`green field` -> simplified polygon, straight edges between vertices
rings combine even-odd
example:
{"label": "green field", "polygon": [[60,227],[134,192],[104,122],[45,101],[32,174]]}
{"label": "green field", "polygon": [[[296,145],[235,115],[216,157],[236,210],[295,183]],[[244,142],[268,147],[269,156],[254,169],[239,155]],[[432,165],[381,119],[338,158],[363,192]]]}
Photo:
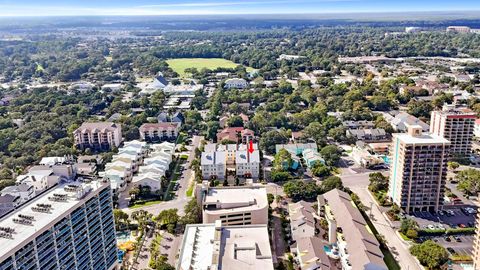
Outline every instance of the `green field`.
{"label": "green field", "polygon": [[[185,69],[190,68],[197,68],[199,71],[203,68],[211,69],[212,70],[220,67],[227,68],[234,68],[239,65],[229,60],[218,58],[178,58],[176,59],[171,59],[166,61],[170,67],[182,77],[185,77]],[[247,71],[253,71],[253,68],[247,67]]]}

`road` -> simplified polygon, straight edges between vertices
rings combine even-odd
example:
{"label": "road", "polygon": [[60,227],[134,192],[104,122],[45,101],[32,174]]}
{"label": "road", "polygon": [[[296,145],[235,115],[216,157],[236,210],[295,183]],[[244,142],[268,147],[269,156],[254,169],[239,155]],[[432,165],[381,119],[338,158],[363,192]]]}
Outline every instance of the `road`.
{"label": "road", "polygon": [[344,186],[349,188],[358,195],[362,203],[367,207],[373,206],[370,212],[372,216],[371,221],[379,233],[385,237],[387,244],[397,260],[401,268],[411,270],[418,269],[422,269],[410,253],[407,244],[403,242],[397,234],[395,229],[390,224],[375,203],[367,188],[369,183],[368,176],[370,172],[354,174],[351,170],[346,169],[345,174],[341,176]]}
{"label": "road", "polygon": [[189,148],[189,156],[185,165],[185,171],[184,169],[181,176],[179,179],[180,187],[176,194],[175,198],[169,201],[158,203],[160,204],[151,205],[133,209],[127,208],[120,208],[129,215],[133,212],[139,210],[144,210],[154,215],[158,215],[161,211],[174,208],[178,209],[178,214],[183,216],[184,212],[184,207],[190,199],[186,194],[188,188],[194,179],[194,172],[190,168],[190,164],[195,158],[195,150],[200,144],[203,139],[203,136],[194,136],[192,140],[192,144]]}

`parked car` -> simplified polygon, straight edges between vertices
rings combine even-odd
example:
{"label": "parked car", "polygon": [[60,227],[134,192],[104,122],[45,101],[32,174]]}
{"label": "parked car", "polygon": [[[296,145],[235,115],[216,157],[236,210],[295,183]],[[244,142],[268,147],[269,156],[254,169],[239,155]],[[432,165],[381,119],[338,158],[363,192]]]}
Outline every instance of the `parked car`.
{"label": "parked car", "polygon": [[454,238],[456,242],[462,242],[461,238],[457,236],[454,237]]}
{"label": "parked car", "polygon": [[426,227],[430,230],[432,230],[436,229],[434,225],[430,224]]}
{"label": "parked car", "polygon": [[444,239],[445,241],[450,242],[451,242],[451,240],[450,236],[445,236]]}
{"label": "parked car", "polygon": [[448,247],[447,250],[449,252],[452,254],[455,254],[456,253],[454,249],[450,247]]}

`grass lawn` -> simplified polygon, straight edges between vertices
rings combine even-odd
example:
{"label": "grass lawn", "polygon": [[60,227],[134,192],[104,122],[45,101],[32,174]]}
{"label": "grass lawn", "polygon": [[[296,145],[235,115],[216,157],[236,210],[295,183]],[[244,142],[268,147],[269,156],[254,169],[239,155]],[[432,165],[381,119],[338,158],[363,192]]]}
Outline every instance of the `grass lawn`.
{"label": "grass lawn", "polygon": [[196,183],[192,182],[186,192],[186,194],[189,198],[190,197],[193,195],[193,191],[195,184]]}
{"label": "grass lawn", "polygon": [[155,201],[151,201],[141,204],[135,204],[129,207],[130,209],[134,209],[139,208],[146,206],[158,204],[162,202],[161,200],[153,200]]}
{"label": "grass lawn", "polygon": [[[220,67],[227,68],[234,68],[239,65],[227,59],[219,58],[178,58],[176,59],[171,59],[166,61],[170,67],[182,77],[185,77],[186,73],[185,74],[185,69],[190,68],[196,68],[199,70],[203,68],[211,69],[212,70]],[[247,71],[253,71],[253,68],[247,67]]]}

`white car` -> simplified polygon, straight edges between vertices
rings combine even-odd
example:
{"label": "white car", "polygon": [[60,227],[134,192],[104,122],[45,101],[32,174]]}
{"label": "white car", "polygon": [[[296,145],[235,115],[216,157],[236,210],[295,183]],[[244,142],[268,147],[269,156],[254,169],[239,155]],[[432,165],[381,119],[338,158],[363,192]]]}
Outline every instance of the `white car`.
{"label": "white car", "polygon": [[430,224],[430,225],[427,226],[428,229],[432,230],[436,229],[435,226]]}

